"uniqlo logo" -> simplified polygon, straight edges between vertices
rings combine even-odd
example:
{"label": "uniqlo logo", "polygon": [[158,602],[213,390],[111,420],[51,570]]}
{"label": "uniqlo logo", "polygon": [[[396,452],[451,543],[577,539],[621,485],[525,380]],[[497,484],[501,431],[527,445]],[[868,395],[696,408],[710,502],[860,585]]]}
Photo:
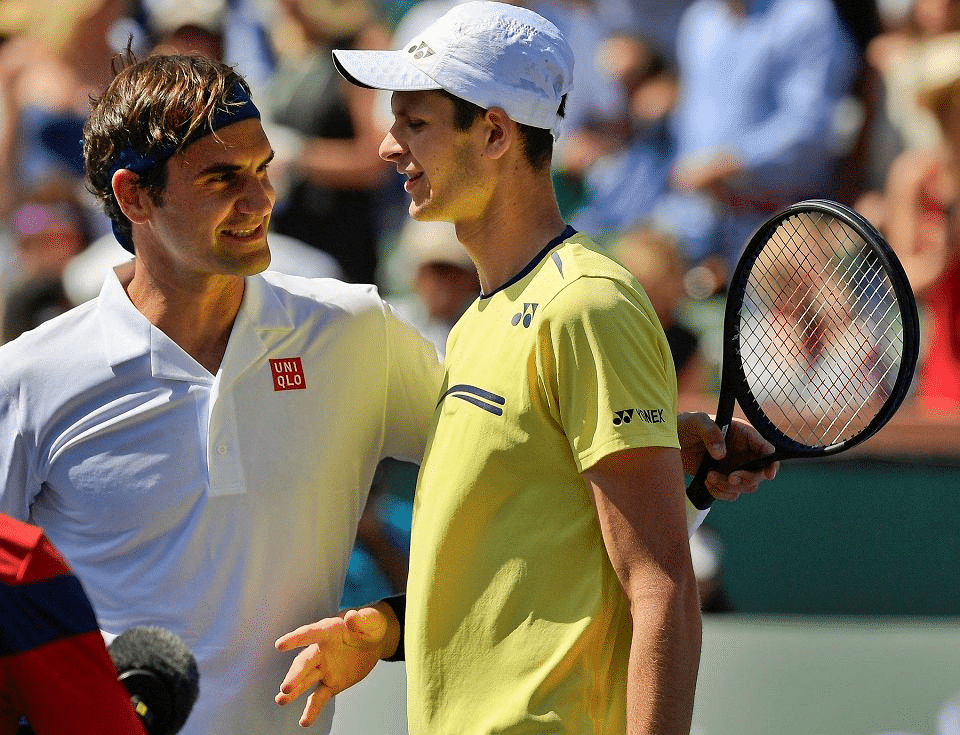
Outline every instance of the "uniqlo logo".
{"label": "uniqlo logo", "polygon": [[301,358],[293,357],[294,358],[269,359],[273,378],[274,390],[278,391],[306,389],[306,383]]}

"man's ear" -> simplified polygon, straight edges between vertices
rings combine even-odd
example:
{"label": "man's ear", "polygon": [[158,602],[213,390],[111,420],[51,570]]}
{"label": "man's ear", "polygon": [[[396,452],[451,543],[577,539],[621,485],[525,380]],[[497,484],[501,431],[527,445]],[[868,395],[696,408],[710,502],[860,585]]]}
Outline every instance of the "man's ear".
{"label": "man's ear", "polygon": [[151,202],[148,193],[140,185],[138,175],[128,169],[120,169],[114,173],[111,183],[114,195],[122,211],[131,222],[141,224],[149,217]]}
{"label": "man's ear", "polygon": [[487,127],[486,152],[488,156],[495,159],[499,158],[517,142],[518,124],[511,120],[503,109],[495,107],[487,110],[484,117]]}

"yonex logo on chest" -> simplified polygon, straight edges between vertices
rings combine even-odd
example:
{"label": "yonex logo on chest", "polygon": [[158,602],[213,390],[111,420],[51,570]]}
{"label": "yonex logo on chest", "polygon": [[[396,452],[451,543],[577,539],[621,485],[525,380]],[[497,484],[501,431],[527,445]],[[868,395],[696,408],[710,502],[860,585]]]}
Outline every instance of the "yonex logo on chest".
{"label": "yonex logo on chest", "polygon": [[306,382],[301,357],[292,357],[291,358],[269,359],[273,380],[273,386],[275,391],[297,390],[306,389]]}
{"label": "yonex logo on chest", "polygon": [[517,326],[522,322],[524,328],[528,328],[531,326],[533,318],[538,307],[538,303],[524,303],[522,312],[516,313],[512,318],[511,322],[513,326]]}

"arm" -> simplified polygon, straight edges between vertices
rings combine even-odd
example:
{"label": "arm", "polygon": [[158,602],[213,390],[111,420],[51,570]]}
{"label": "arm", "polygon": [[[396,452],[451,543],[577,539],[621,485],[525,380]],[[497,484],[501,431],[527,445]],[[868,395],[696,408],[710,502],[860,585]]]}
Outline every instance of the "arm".
{"label": "arm", "polygon": [[396,654],[402,642],[402,625],[392,606],[382,601],[371,606],[341,611],[338,617],[328,618],[300,628],[278,639],[276,646],[279,651],[287,651],[303,647],[291,665],[274,700],[279,704],[286,705],[309,692],[300,721],[301,726],[310,726],[331,698],[365,678],[380,659],[390,659]]}
{"label": "arm", "polygon": [[701,623],[696,581],[690,557],[685,514],[685,502],[680,453],[674,449],[652,447],[623,450],[607,456],[582,473],[594,498],[607,552],[627,599],[634,622],[627,685],[627,709],[628,735],[644,733],[688,733],[691,723],[701,644]]}
{"label": "arm", "polygon": [[[352,189],[365,189],[377,187],[386,179],[389,170],[379,155],[379,146],[386,128],[378,119],[376,109],[378,94],[376,90],[362,88],[340,80],[354,133],[352,139],[340,139],[313,137],[306,138],[299,156],[294,163],[300,174],[311,182],[335,188]],[[389,35],[385,28],[375,25],[362,30],[356,44],[357,48],[374,49],[389,49]]]}

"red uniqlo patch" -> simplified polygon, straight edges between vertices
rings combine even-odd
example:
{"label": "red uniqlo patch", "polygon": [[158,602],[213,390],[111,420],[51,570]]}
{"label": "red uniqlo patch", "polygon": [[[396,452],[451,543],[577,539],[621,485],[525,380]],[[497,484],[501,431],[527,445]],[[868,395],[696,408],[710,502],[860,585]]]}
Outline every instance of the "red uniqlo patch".
{"label": "red uniqlo patch", "polygon": [[306,383],[301,358],[293,357],[294,358],[269,359],[272,372],[275,391],[298,390],[306,388]]}

